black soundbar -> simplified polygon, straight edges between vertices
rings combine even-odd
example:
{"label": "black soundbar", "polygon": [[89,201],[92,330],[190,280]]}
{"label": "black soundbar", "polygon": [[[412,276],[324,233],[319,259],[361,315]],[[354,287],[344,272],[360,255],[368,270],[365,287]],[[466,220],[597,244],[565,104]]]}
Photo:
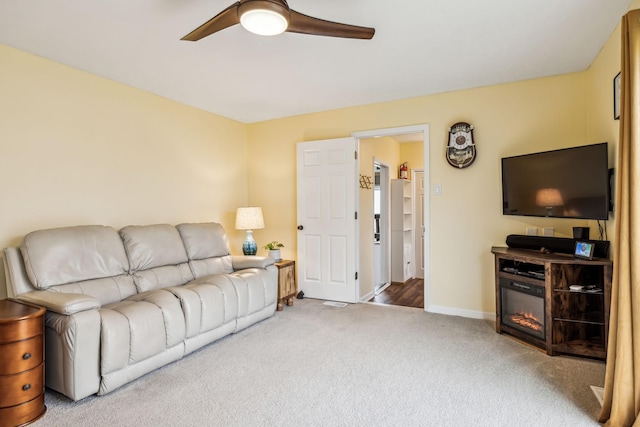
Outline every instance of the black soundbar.
{"label": "black soundbar", "polygon": [[608,258],[610,241],[600,240],[584,240],[578,239],[540,236],[518,235],[509,235],[506,239],[506,243],[508,247],[513,248],[537,250],[545,249],[551,252],[569,254],[574,254],[576,241],[586,241],[594,244],[594,256],[598,258]]}

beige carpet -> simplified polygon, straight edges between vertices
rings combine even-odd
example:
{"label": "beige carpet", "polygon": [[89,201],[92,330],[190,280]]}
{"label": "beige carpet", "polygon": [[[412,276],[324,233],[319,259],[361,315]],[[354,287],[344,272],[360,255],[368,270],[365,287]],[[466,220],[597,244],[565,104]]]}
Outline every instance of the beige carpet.
{"label": "beige carpet", "polygon": [[552,357],[495,332],[490,322],[426,313],[419,309],[358,304],[340,308],[324,305],[319,301],[305,299],[238,334],[226,338],[103,397],[91,397],[75,403],[54,392],[47,392],[48,413],[35,426],[408,426],[598,426],[596,419],[600,406],[590,387],[603,385],[605,363],[572,357]]}

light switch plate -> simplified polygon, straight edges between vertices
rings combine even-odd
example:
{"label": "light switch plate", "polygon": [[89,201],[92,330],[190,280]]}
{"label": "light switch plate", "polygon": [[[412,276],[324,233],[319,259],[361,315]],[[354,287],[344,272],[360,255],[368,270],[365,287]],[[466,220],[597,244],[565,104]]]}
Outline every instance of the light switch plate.
{"label": "light switch plate", "polygon": [[543,236],[553,237],[554,235],[554,227],[544,227],[543,230]]}
{"label": "light switch plate", "polygon": [[538,232],[538,231],[537,227],[527,227],[526,230],[526,235],[532,236],[536,236]]}

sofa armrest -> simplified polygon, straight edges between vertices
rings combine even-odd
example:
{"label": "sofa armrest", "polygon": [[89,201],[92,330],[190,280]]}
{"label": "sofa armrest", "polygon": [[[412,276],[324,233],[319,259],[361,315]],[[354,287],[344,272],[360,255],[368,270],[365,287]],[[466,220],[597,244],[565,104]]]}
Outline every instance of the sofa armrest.
{"label": "sofa armrest", "polygon": [[274,259],[269,257],[255,256],[232,256],[232,262],[233,270],[236,271],[251,268],[261,268],[263,269],[275,263]]}
{"label": "sofa armrest", "polygon": [[25,269],[22,256],[18,247],[9,247],[4,249],[3,250],[3,259],[7,289],[7,293],[10,298],[14,298],[23,293],[35,290],[28,277]]}
{"label": "sofa armrest", "polygon": [[55,312],[64,315],[69,315],[89,310],[100,309],[102,304],[95,298],[87,295],[75,293],[63,293],[47,291],[32,291],[18,295],[18,299],[44,307],[49,311]]}
{"label": "sofa armrest", "polygon": [[99,310],[87,310],[68,315],[64,315],[48,310],[45,316],[45,368],[46,386],[63,394],[76,401],[98,392],[100,383],[101,316]]}

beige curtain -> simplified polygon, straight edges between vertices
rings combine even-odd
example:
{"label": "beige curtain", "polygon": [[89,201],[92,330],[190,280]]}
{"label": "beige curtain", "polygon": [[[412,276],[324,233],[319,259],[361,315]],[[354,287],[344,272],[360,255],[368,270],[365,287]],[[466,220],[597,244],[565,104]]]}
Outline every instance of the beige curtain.
{"label": "beige curtain", "polygon": [[604,400],[600,421],[611,427],[640,427],[640,328],[640,10],[632,10],[624,16],[621,23],[622,37],[620,128],[616,173],[617,179],[615,203],[616,230],[613,257],[614,262],[609,335]]}

